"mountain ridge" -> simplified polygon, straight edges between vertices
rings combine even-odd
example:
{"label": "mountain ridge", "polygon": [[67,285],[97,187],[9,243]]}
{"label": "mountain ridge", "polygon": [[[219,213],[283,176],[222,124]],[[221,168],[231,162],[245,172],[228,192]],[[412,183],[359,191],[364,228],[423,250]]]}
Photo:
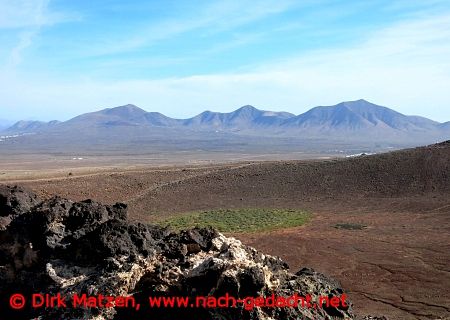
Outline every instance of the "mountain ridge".
{"label": "mountain ridge", "polygon": [[408,116],[389,108],[372,103],[360,98],[359,100],[342,102],[332,106],[318,106],[298,115],[286,112],[261,110],[250,105],[246,105],[228,113],[209,111],[205,111],[188,119],[175,119],[158,112],[149,112],[134,105],[130,104],[83,114],[63,122],[53,121],[47,123],[35,121],[20,121],[5,131],[17,133],[76,132],[92,130],[113,130],[117,132],[124,131],[134,127],[141,134],[147,130],[153,131],[173,129],[178,131],[215,132],[230,132],[253,135],[304,136],[318,138],[340,137],[348,139],[415,139],[423,137],[429,139],[445,139],[450,132],[450,122],[441,123],[419,116]]}

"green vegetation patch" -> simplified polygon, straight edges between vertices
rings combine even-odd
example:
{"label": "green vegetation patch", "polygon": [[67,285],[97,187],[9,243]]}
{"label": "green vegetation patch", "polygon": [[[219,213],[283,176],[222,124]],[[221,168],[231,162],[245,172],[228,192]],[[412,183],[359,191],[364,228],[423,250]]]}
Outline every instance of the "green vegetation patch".
{"label": "green vegetation patch", "polygon": [[300,210],[284,209],[252,208],[244,209],[223,209],[207,211],[194,212],[188,213],[159,222],[160,225],[167,226],[177,230],[195,227],[204,227],[211,226],[217,229],[221,232],[230,233],[238,233],[268,231],[294,227],[302,225],[309,221],[310,217],[309,213]]}
{"label": "green vegetation patch", "polygon": [[333,226],[337,229],[354,230],[362,230],[367,228],[367,226],[359,224],[351,223],[339,223]]}

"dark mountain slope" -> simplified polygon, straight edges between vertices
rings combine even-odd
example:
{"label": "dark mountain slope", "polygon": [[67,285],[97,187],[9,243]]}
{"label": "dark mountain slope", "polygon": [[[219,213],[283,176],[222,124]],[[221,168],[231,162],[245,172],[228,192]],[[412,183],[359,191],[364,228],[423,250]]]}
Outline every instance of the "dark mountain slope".
{"label": "dark mountain slope", "polygon": [[333,199],[355,199],[371,197],[385,197],[390,198],[438,193],[444,194],[450,192],[450,141],[446,143],[370,156],[326,161],[314,161],[270,162],[253,164],[243,167],[224,170],[188,179],[156,189],[130,204],[133,212],[149,212],[150,208],[155,212],[183,212],[201,210],[211,204],[209,199],[214,199],[217,206],[226,206],[225,199],[238,205],[242,203],[251,207],[270,206],[275,202],[281,203],[283,199],[294,199],[298,202],[319,201]]}

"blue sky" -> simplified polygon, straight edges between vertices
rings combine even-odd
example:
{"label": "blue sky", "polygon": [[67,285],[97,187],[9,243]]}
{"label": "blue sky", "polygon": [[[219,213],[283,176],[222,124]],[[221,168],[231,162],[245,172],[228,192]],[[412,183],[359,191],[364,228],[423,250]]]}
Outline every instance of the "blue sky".
{"label": "blue sky", "polygon": [[363,98],[408,114],[418,114],[440,121],[450,121],[450,2],[446,0],[379,0],[367,1],[307,0],[171,1],[132,1],[0,0],[0,119],[19,119],[64,120],[84,112],[131,103],[150,111],[159,111],[173,117],[190,117],[206,109],[217,111],[230,111],[248,103],[263,109],[291,111],[297,115],[316,105],[331,105],[343,101]]}

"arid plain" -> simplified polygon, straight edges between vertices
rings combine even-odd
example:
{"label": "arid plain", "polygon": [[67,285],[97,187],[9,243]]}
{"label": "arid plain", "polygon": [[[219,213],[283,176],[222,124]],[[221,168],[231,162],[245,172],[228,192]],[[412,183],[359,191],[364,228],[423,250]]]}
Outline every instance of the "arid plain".
{"label": "arid plain", "polygon": [[[336,158],[327,154],[326,159],[306,160],[293,160],[265,157],[244,159],[230,156],[226,162],[206,156],[204,161],[180,157],[170,164],[161,159],[140,159],[106,157],[60,160],[37,158],[32,155],[13,157],[3,157],[0,161],[0,183],[22,185],[47,198],[56,195],[75,200],[92,199],[107,203],[124,202],[129,205],[131,218],[148,223],[192,211],[225,208],[291,208],[308,210],[313,216],[305,226],[268,232],[233,235],[247,244],[284,259],[295,270],[301,267],[310,267],[336,278],[349,293],[357,314],[385,315],[393,319],[446,319],[450,313],[450,167],[450,142],[442,144],[376,155],[350,158]],[[73,161],[82,161],[82,166]]]}

